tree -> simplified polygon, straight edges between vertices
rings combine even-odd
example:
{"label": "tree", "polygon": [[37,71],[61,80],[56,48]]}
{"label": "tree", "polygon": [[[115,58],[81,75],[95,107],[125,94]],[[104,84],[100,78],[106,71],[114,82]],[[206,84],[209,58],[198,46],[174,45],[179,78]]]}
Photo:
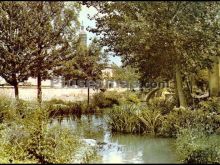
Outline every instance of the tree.
{"label": "tree", "polygon": [[57,65],[60,60],[66,60],[69,55],[69,41],[74,39],[78,25],[78,20],[77,20],[80,8],[80,3],[62,2],[18,2],[14,3],[10,2],[2,2],[1,5],[1,36],[0,40],[1,42],[1,76],[9,83],[15,87],[15,94],[18,99],[18,83],[27,80],[28,76],[37,77],[38,83],[38,99],[41,103],[42,92],[41,94],[41,81],[50,77],[53,70]]}
{"label": "tree", "polygon": [[32,77],[36,77],[37,79],[38,92],[37,96],[40,103],[42,99],[41,81],[52,77],[53,69],[58,66],[60,61],[67,60],[70,53],[69,44],[71,40],[75,40],[76,32],[79,26],[78,16],[80,9],[80,4],[76,2],[45,2],[28,2],[29,5],[32,12],[30,16],[34,18],[35,22],[32,25],[34,45],[38,50],[37,52],[32,54],[34,60],[32,61],[31,70]]}
{"label": "tree", "polygon": [[218,53],[218,41],[215,37],[219,37],[218,29],[219,25],[219,19],[217,16],[219,9],[219,2],[212,3],[206,2],[204,3],[192,2],[123,2],[102,2],[98,3],[89,3],[89,5],[93,5],[99,11],[92,19],[96,20],[96,28],[91,28],[90,30],[101,36],[101,41],[103,46],[108,46],[108,50],[112,51],[121,56],[125,64],[132,64],[133,67],[137,67],[141,75],[142,79],[156,79],[154,78],[168,79],[175,78],[178,97],[180,102],[180,106],[186,107],[187,103],[183,92],[184,79],[188,73],[195,72],[204,67],[210,67],[212,63],[211,64],[210,56],[216,56]]}
{"label": "tree", "polygon": [[130,67],[132,66],[120,67],[116,66],[118,65],[114,65],[112,66],[113,72],[113,77],[111,77],[115,80],[120,81],[124,81],[128,82],[128,88],[130,89],[132,88],[132,84],[137,83],[137,82],[139,79],[139,75],[135,68]]}
{"label": "tree", "polygon": [[219,78],[219,61],[217,57],[215,57],[213,61],[213,65],[212,66],[209,70],[209,92],[211,97],[215,96],[219,96],[220,94]]}
{"label": "tree", "polygon": [[13,86],[15,90],[15,96],[17,100],[19,97],[18,84],[23,81],[27,80],[30,75],[30,69],[29,63],[34,58],[30,55],[37,51],[33,44],[31,32],[29,26],[34,20],[31,16],[30,18],[31,11],[27,9],[27,4],[22,2],[0,2],[0,76],[4,78],[6,82]]}
{"label": "tree", "polygon": [[93,80],[94,81],[103,79],[102,78],[102,70],[106,64],[106,58],[107,60],[106,54],[101,52],[101,47],[97,41],[96,37],[87,48],[86,45],[82,44],[79,37],[78,43],[76,45],[76,51],[74,51],[71,55],[71,57],[68,61],[64,61],[60,63],[60,67],[56,70],[56,74],[57,76],[61,76],[65,78],[65,80],[78,79],[87,81],[88,93],[88,105],[89,103],[89,88],[92,83],[90,85],[90,81]]}

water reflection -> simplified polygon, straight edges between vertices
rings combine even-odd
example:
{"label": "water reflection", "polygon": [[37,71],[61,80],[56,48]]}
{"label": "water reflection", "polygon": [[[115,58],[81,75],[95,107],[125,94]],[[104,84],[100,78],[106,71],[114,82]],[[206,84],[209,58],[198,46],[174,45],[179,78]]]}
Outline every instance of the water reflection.
{"label": "water reflection", "polygon": [[114,163],[112,162],[125,163],[131,163],[129,162],[136,163],[177,163],[177,157],[173,145],[175,140],[171,139],[157,138],[153,138],[145,136],[129,135],[124,135],[118,134],[112,136],[110,141],[112,142],[110,143],[115,143],[121,145],[121,150],[109,150],[103,154],[103,162]]}
{"label": "water reflection", "polygon": [[56,119],[53,120],[52,124],[61,124],[61,126],[70,128],[83,138],[94,139],[100,143],[105,145],[100,146],[99,154],[101,155],[101,159],[92,163],[178,163],[177,158],[175,151],[174,144],[174,139],[162,138],[155,138],[146,136],[122,134],[111,134],[107,127],[107,125],[103,119],[103,116],[91,115],[81,115],[83,116],[74,117],[74,116]]}

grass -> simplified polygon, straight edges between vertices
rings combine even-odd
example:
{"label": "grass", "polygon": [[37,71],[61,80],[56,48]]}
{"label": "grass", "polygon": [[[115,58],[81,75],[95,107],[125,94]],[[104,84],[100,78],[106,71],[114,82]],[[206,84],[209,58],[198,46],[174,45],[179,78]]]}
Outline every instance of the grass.
{"label": "grass", "polygon": [[162,117],[159,111],[149,109],[144,106],[127,105],[123,105],[121,106],[115,106],[113,109],[109,110],[107,119],[106,119],[111,128],[112,132],[133,133],[143,134],[148,133],[146,134],[156,135],[158,132],[161,126],[162,122]]}

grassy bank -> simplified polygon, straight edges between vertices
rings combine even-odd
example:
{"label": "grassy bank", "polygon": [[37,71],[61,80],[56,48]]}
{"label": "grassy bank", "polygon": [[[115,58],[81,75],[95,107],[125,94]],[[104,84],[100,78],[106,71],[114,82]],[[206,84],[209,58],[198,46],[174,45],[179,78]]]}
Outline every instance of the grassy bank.
{"label": "grassy bank", "polygon": [[[49,113],[47,105],[43,105],[39,106],[36,102],[31,102],[19,101],[11,100],[5,97],[0,97],[0,114],[1,118],[0,125],[0,163],[41,163],[45,164],[50,163],[69,163],[74,162],[75,156],[79,150],[88,147],[73,131],[63,127],[59,126],[53,126],[49,125],[50,120]],[[85,152],[82,158],[88,161],[88,156]]]}
{"label": "grassy bank", "polygon": [[[212,139],[219,137],[220,129],[220,104],[216,98],[201,102],[193,109],[188,108],[184,109],[175,107],[175,100],[165,100],[157,98],[153,99],[147,104],[142,104],[138,94],[130,92],[119,93],[115,92],[97,93],[93,98],[89,107],[86,102],[67,102],[55,99],[44,103],[41,106],[36,102],[19,101],[11,100],[5,97],[0,97],[0,148],[2,152],[0,154],[0,161],[3,163],[35,162],[33,163],[67,163],[72,162],[76,153],[83,148],[85,144],[83,144],[77,133],[60,127],[49,127],[49,123],[52,117],[71,115],[102,113],[105,114],[108,125],[112,132],[143,134],[164,137],[172,137],[177,139],[177,150],[180,155],[182,163],[199,163],[203,162],[210,163],[219,163],[219,142]],[[91,134],[91,130],[87,131]]]}

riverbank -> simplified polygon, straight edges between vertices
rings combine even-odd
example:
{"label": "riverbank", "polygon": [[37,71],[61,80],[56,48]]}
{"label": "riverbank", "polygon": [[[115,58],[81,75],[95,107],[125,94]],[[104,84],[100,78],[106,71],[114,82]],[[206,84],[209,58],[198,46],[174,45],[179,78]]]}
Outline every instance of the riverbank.
{"label": "riverbank", "polygon": [[[187,146],[190,150],[190,152],[181,147],[181,141],[186,142],[193,141],[195,133],[186,133],[180,134],[185,130],[189,131],[196,128],[198,133],[208,137],[216,135],[219,127],[219,104],[218,99],[213,98],[209,100],[201,102],[196,109],[184,108],[175,108],[172,102],[156,98],[152,100],[147,104],[141,102],[139,93],[129,92],[122,93],[108,92],[94,95],[91,105],[101,110],[98,116],[96,114],[97,110],[91,113],[82,109],[84,105],[87,110],[87,104],[81,105],[75,102],[66,102],[62,100],[53,100],[44,102],[40,105],[36,102],[20,100],[18,101],[4,97],[0,98],[0,123],[1,128],[0,149],[5,152],[0,153],[0,159],[4,162],[32,161],[42,163],[51,163],[62,162],[67,163],[76,161],[83,162],[118,163],[127,163],[131,162],[140,163],[165,163],[188,162],[188,157],[191,161],[198,162],[218,163],[219,149],[212,151],[213,145],[220,146],[219,142],[204,146],[202,145],[200,137],[196,146],[192,145]],[[75,154],[78,154],[81,149],[87,150],[85,146],[91,146],[95,149],[94,154],[90,152],[83,157],[82,160],[73,160]],[[51,112],[60,112],[55,115],[51,117]],[[210,159],[208,158],[214,153],[218,153]],[[178,159],[181,155],[186,156],[182,159]],[[155,157],[149,153],[151,152],[155,153]],[[76,110],[80,111],[79,116]],[[120,138],[125,139],[120,142]],[[176,140],[180,143],[176,145]],[[152,146],[157,151],[153,151]],[[69,152],[69,156],[64,155]],[[178,150],[177,158],[175,155]],[[149,145],[155,143],[155,146]],[[54,110],[54,106],[58,108]],[[170,151],[169,157],[167,157]],[[191,135],[188,137],[184,136]]]}

